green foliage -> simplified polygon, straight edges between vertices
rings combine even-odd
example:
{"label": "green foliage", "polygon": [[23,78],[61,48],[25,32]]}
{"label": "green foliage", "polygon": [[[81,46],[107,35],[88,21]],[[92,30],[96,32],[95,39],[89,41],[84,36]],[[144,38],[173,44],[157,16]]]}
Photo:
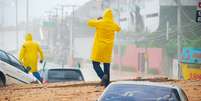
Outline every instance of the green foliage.
{"label": "green foliage", "polygon": [[[157,37],[161,35],[157,33],[149,33],[146,37],[147,40],[139,41],[141,42],[136,42],[136,45],[139,47],[147,47],[152,48],[154,47],[163,48],[168,56],[174,58],[177,56],[177,36],[175,34],[177,33],[173,33],[174,35],[174,37],[172,37],[168,40],[166,40],[166,36],[164,35],[161,37],[159,38]],[[185,33],[182,35],[181,36],[181,48],[186,47],[201,48],[201,35],[199,34],[187,33],[189,34]]]}
{"label": "green foliage", "polygon": [[176,39],[171,39],[173,40],[168,41],[165,46],[165,50],[166,50],[168,56],[173,57],[175,57],[177,53],[177,43]]}
{"label": "green foliage", "polygon": [[148,74],[150,74],[154,75],[158,74],[156,69],[154,68],[148,68]]}

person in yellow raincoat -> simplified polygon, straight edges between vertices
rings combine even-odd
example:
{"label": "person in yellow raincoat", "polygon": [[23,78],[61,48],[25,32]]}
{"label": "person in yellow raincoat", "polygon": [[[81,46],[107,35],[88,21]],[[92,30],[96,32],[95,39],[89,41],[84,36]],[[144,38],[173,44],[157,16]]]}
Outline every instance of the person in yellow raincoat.
{"label": "person in yellow raincoat", "polygon": [[36,43],[38,42],[32,40],[32,36],[31,33],[28,33],[25,37],[25,41],[22,46],[21,51],[20,49],[19,59],[21,62],[25,67],[29,67],[31,69],[30,71],[37,79],[41,81],[41,78],[39,73],[38,72],[37,68],[39,57],[40,55],[40,62],[42,63],[44,59],[43,51],[42,50],[39,44],[40,43]]}
{"label": "person in yellow raincoat", "polygon": [[[96,29],[93,46],[91,55],[91,59],[92,61],[93,67],[95,71],[101,80],[101,83],[103,83],[105,87],[106,86],[109,84],[110,80],[110,65],[112,56],[112,52],[114,44],[114,42],[115,32],[119,32],[121,30],[119,26],[113,19],[113,17],[112,10],[108,8],[107,10],[106,8],[103,14],[103,17],[101,17],[97,19],[90,19],[88,22],[88,26],[92,27]],[[104,71],[101,69],[100,64],[101,63],[103,63],[104,67]]]}

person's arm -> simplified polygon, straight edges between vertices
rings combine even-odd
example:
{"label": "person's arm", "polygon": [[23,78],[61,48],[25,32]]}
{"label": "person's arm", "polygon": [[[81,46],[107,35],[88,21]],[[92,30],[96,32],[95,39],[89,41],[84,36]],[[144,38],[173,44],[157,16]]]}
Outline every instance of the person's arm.
{"label": "person's arm", "polygon": [[19,56],[19,60],[22,64],[23,62],[23,60],[25,52],[25,47],[24,44],[20,50]]}
{"label": "person's arm", "polygon": [[92,27],[96,27],[98,23],[98,20],[96,19],[92,19],[88,20],[88,26]]}
{"label": "person's arm", "polygon": [[117,23],[116,26],[116,30],[117,32],[121,31],[121,29],[119,25]]}

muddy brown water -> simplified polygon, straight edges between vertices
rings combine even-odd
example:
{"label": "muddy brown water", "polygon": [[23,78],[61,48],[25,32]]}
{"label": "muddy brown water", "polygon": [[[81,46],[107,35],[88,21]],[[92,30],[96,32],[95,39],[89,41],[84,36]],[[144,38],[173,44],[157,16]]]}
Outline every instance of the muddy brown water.
{"label": "muddy brown water", "polygon": [[[96,101],[99,96],[100,96],[104,89],[103,87],[99,86],[97,86],[98,84],[94,82],[87,83],[81,82],[74,82],[70,83],[63,83],[45,84],[39,85],[35,84],[25,85],[10,85],[6,87],[2,88],[0,88],[0,101]],[[162,81],[162,83],[165,83],[177,85],[181,87],[186,93],[189,99],[189,101],[201,101],[201,81],[178,81],[173,80],[169,81]],[[161,81],[156,81],[159,82]]]}

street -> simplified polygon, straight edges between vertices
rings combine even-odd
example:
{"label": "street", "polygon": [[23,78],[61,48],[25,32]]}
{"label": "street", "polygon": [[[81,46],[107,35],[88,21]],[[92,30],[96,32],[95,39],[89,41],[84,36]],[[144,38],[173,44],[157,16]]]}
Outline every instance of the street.
{"label": "street", "polygon": [[[38,85],[34,84],[30,85],[15,85],[9,86],[5,88],[0,88],[1,93],[0,94],[0,101],[30,101],[28,100],[35,101],[93,101],[97,100],[99,96],[100,96],[104,89],[105,88],[98,86],[97,88],[97,83],[93,82],[89,83],[80,83],[76,82],[78,83],[64,83],[46,84]],[[201,90],[201,81],[171,81],[167,82],[161,82],[164,83],[173,84],[178,85],[183,88],[185,92],[186,92],[189,99],[189,101],[200,101],[201,99],[201,94],[200,96]]]}
{"label": "street", "polygon": [[[186,92],[189,101],[201,101],[201,0],[0,0],[0,101],[99,101],[98,98],[101,96],[100,101],[187,101],[185,94]],[[100,95],[104,93],[104,96]]]}

